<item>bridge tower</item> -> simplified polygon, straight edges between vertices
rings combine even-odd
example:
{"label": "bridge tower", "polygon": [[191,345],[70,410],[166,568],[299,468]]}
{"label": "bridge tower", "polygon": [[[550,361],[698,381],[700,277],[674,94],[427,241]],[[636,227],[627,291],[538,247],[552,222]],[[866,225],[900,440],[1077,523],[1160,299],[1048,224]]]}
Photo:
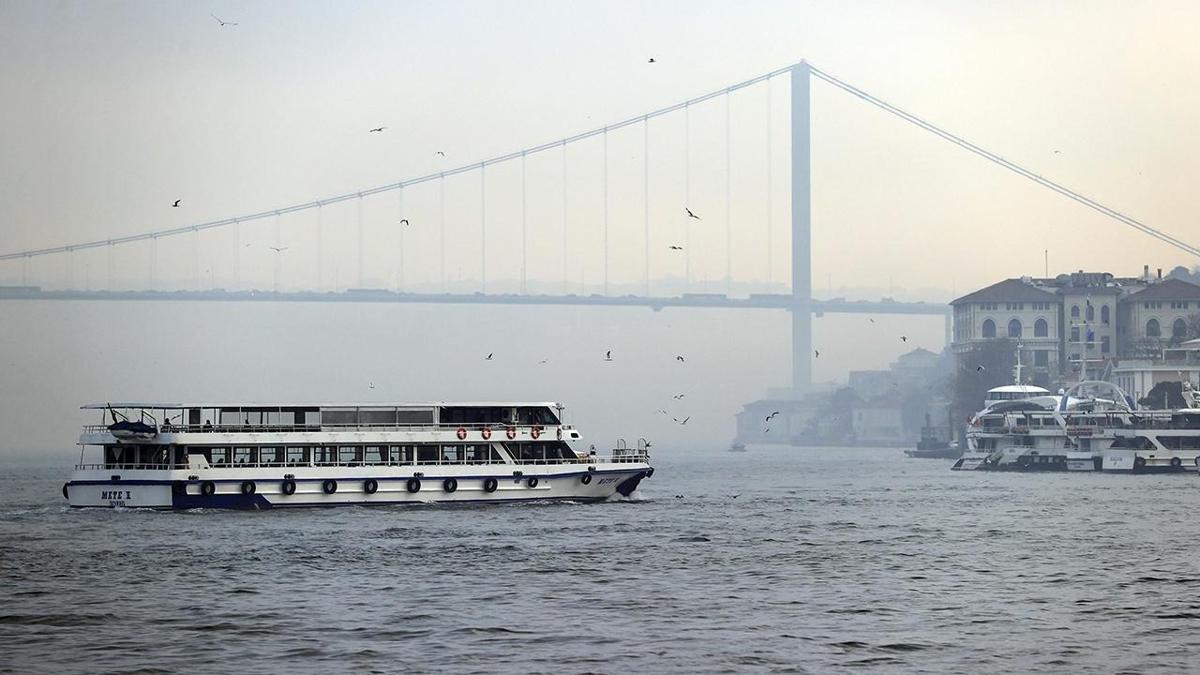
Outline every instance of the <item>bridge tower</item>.
{"label": "bridge tower", "polygon": [[803,60],[791,68],[791,182],[792,242],[792,389],[797,397],[809,389],[812,377],[811,249],[811,146],[810,123],[810,65]]}

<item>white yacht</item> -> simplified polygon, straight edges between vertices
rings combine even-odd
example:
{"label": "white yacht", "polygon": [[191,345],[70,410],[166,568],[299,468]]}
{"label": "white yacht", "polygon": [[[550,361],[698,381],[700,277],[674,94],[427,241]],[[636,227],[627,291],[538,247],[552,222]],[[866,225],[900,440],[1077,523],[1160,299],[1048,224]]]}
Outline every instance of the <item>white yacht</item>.
{"label": "white yacht", "polygon": [[219,508],[261,509],[277,507],[552,500],[595,501],[633,493],[641,481],[655,473],[649,462],[649,444],[642,438],[631,448],[620,440],[607,458],[572,449],[581,433],[562,421],[563,406],[553,402],[438,403],[386,405],[94,404],[83,407],[100,415],[99,423],[85,426],[79,440],[81,461],[62,490],[71,507],[144,507],[164,509]]}

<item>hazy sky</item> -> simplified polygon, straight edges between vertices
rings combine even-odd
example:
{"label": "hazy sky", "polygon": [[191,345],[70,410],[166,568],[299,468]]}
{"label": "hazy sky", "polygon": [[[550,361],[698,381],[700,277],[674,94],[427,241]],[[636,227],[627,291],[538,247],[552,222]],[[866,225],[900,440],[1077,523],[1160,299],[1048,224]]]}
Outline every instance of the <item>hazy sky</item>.
{"label": "hazy sky", "polygon": [[[642,113],[806,58],[845,80],[1157,227],[1196,243],[1200,157],[1200,92],[1192,84],[1200,62],[1200,5],[1189,2],[629,3],[492,2],[318,3],[10,2],[0,3],[0,88],[7,103],[0,131],[0,248],[7,251],[131,233],[251,212],[391,182],[528,146]],[[1049,247],[1051,271],[1084,268],[1133,273],[1142,267],[1200,263],[875,110],[821,82],[814,82],[814,286],[938,287],[960,293],[1002,277],[1042,272],[1042,250]],[[723,278],[725,262],[725,103],[719,99],[692,111],[690,170],[684,171],[681,115],[651,122],[649,206],[644,205],[642,129],[613,133],[609,140],[610,274],[613,284],[639,281],[644,266],[643,219],[650,213],[652,277],[683,275],[682,257],[666,248],[685,239],[684,200],[705,218],[693,228],[690,250],[696,279]],[[730,102],[733,276],[746,281],[767,279],[766,86],[737,93]],[[280,261],[285,286],[316,282],[315,212],[242,228],[240,242],[233,231],[201,235],[199,268],[216,285],[270,285],[275,261],[264,247],[278,236],[290,249]],[[402,259],[410,286],[440,279],[437,186],[405,190],[405,213],[414,221],[400,259],[396,193],[364,202],[364,284],[396,286]],[[597,140],[568,151],[568,278],[575,284],[602,280],[602,145]],[[529,278],[559,284],[563,274],[561,153],[527,161]],[[520,167],[488,169],[488,276],[494,280],[520,277]],[[446,181],[447,278],[479,278],[480,184],[478,173]],[[787,77],[772,82],[771,277],[787,281]],[[323,209],[322,286],[356,285],[356,203]],[[190,240],[159,242],[156,274],[182,283],[196,272]],[[108,265],[103,253],[79,254],[70,272],[57,261],[35,269],[98,287]],[[148,277],[148,246],[115,255],[116,276]],[[19,279],[20,265],[0,263],[0,278]],[[209,13],[240,25],[221,27]]]}

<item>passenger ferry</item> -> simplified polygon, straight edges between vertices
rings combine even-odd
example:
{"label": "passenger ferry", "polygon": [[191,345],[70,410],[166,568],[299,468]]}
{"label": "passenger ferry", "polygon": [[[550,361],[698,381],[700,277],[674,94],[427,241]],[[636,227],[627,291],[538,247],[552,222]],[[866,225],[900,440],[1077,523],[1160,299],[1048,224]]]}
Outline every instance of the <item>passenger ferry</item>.
{"label": "passenger ferry", "polygon": [[79,440],[81,461],[62,490],[71,507],[142,507],[162,509],[222,508],[259,509],[280,507],[430,503],[434,502],[599,501],[618,494],[628,497],[655,471],[649,464],[649,444],[642,438],[632,448],[619,440],[609,457],[574,450],[570,444],[581,440],[580,432],[562,421],[563,406],[555,402],[477,403],[438,403],[385,405],[93,404],[82,407],[100,414],[100,423],[85,426]]}

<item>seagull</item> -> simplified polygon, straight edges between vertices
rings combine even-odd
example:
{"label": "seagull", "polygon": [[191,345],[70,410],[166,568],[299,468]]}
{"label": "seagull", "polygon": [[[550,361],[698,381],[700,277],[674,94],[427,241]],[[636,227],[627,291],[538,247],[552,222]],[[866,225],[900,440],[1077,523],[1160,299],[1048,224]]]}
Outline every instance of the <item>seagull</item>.
{"label": "seagull", "polygon": [[282,252],[288,249],[288,247],[279,247],[271,246],[267,248],[269,248],[274,251],[278,253]]}
{"label": "seagull", "polygon": [[369,129],[368,133],[373,133],[380,132],[384,131],[387,127],[385,126],[381,126],[381,127]]}
{"label": "seagull", "polygon": [[683,247],[675,245],[670,245],[668,249],[672,250],[683,251]]}
{"label": "seagull", "polygon": [[674,394],[673,399],[679,400],[684,398],[686,394],[681,393],[679,394],[675,395]]}
{"label": "seagull", "polygon": [[182,199],[178,199],[173,202],[172,207],[177,208],[180,206],[181,200]]}
{"label": "seagull", "polygon": [[544,364],[548,363],[548,361],[547,359],[543,359],[538,362],[540,364]]}
{"label": "seagull", "polygon": [[650,59],[649,57],[648,63],[652,64],[657,62],[656,61],[652,56]]}
{"label": "seagull", "polygon": [[240,25],[236,22],[230,22],[224,21],[214,15],[214,14],[210,13],[210,16],[216,20],[221,26],[225,26],[230,25],[235,26]]}
{"label": "seagull", "polygon": [[609,349],[606,353],[604,360],[607,361],[611,361],[613,360],[611,354],[613,353]]}
{"label": "seagull", "polygon": [[673,420],[677,422],[681,425],[686,425],[688,421],[689,419],[690,421],[690,416],[686,417],[682,420],[682,421],[677,418],[673,418]]}
{"label": "seagull", "polygon": [[875,320],[873,318],[869,318],[869,320],[871,323],[875,323]]}
{"label": "seagull", "polygon": [[1053,154],[1061,154],[1061,151],[1056,149],[1053,152]]}
{"label": "seagull", "polygon": [[645,444],[645,448],[650,449],[648,448],[652,447],[650,442],[646,442]]}
{"label": "seagull", "polygon": [[685,358],[680,355],[676,355],[676,360],[682,363],[683,362],[685,362]]}
{"label": "seagull", "polygon": [[900,338],[902,342],[907,342],[908,337],[904,335],[903,334]]}
{"label": "seagull", "polygon": [[665,415],[669,414],[667,410],[661,409],[657,409],[654,414],[661,414]]}
{"label": "seagull", "polygon": [[445,157],[445,153],[442,151],[437,151],[436,154],[442,157]]}
{"label": "seagull", "polygon": [[370,382],[369,385],[369,389],[375,389],[375,386],[373,382]]}
{"label": "seagull", "polygon": [[779,411],[775,411],[770,414],[770,415],[766,417],[766,421],[769,421],[781,413]]}
{"label": "seagull", "polygon": [[770,428],[768,427],[764,429],[764,433],[768,433],[770,432]]}
{"label": "seagull", "polygon": [[820,351],[818,350],[814,350],[814,358],[819,358],[820,354]]}
{"label": "seagull", "polygon": [[983,372],[987,369],[982,365],[978,365],[976,369],[978,373],[979,372]]}
{"label": "seagull", "polygon": [[493,359],[493,357],[494,353],[489,353],[484,359],[489,361]]}
{"label": "seagull", "polygon": [[410,224],[408,219],[400,219],[399,223],[405,226],[407,226]]}
{"label": "seagull", "polygon": [[701,217],[695,215],[691,210],[690,212],[690,208],[685,207],[685,210],[688,216],[688,217],[699,220],[700,218]]}

